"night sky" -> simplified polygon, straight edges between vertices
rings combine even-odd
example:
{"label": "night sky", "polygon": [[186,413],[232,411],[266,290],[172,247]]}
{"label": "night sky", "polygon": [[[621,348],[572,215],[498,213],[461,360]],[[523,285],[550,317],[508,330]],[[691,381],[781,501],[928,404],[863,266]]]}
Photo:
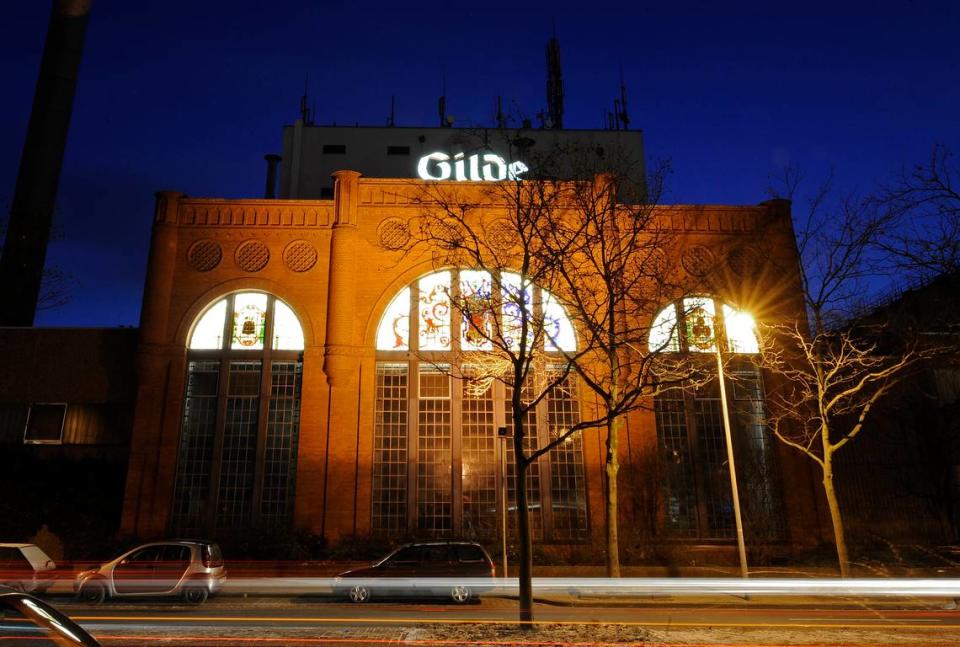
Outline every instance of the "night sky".
{"label": "night sky", "polygon": [[[814,181],[833,171],[838,189],[863,192],[925,158],[938,141],[960,154],[960,3],[916,1],[763,3],[672,2],[652,3],[348,3],[274,1],[141,2],[94,0],[59,191],[56,236],[46,260],[74,277],[70,304],[38,315],[38,326],[137,325],[155,190],[176,189],[200,197],[261,197],[267,152],[280,152],[281,128],[298,117],[298,101],[307,75],[317,124],[384,125],[395,94],[397,126],[436,125],[441,80],[446,76],[447,110],[462,125],[492,125],[496,94],[516,112],[532,115],[546,106],[544,48],[554,24],[561,45],[567,128],[598,128],[617,93],[622,64],[632,125],[645,131],[648,158],[670,158],[669,203],[755,204],[765,198],[770,176],[785,163],[797,164]],[[9,210],[51,6],[49,1],[4,2],[0,26],[0,206]]]}

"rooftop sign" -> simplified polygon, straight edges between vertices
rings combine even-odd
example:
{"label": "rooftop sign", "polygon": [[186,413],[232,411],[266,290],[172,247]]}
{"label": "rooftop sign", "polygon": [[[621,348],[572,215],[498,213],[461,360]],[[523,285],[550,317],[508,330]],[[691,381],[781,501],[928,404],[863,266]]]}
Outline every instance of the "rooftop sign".
{"label": "rooftop sign", "polygon": [[523,162],[515,161],[508,164],[504,158],[494,153],[473,154],[468,157],[463,153],[457,153],[452,157],[442,152],[434,152],[420,158],[417,168],[418,176],[423,180],[490,181],[514,180],[530,169]]}

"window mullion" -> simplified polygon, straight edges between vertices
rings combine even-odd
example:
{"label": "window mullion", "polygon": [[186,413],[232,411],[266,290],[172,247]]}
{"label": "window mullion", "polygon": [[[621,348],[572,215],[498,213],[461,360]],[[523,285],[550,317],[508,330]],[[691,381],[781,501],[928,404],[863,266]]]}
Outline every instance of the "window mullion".
{"label": "window mullion", "polygon": [[267,425],[268,421],[272,388],[272,369],[271,360],[274,323],[275,299],[272,295],[267,298],[260,380],[260,386],[256,444],[254,468],[254,482],[251,517],[254,522],[258,521],[260,516],[265,467]]}

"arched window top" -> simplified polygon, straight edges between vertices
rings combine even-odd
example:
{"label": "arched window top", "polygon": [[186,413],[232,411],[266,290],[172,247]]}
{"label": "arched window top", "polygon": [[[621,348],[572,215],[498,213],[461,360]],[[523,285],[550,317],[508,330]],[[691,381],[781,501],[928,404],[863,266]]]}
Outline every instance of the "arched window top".
{"label": "arched window top", "polygon": [[[380,351],[411,351],[411,335],[419,351],[451,351],[455,346],[464,351],[489,350],[497,321],[490,321],[494,282],[489,272],[463,269],[439,271],[422,277],[398,293],[387,307],[378,325],[376,347]],[[541,308],[544,324],[544,346],[547,351],[576,351],[576,338],[574,328],[563,307],[553,295],[540,288],[527,289],[527,294],[520,296],[521,276],[504,271],[500,275],[501,301],[499,312],[500,333],[509,342],[510,331],[515,327],[519,333],[519,321],[523,318],[519,303]],[[458,309],[460,334],[455,336],[453,332],[453,309],[451,298],[460,298],[463,304]],[[415,319],[415,327],[411,330],[411,317]],[[471,307],[472,302],[478,303],[475,312]]]}
{"label": "arched window top", "polygon": [[188,344],[189,350],[263,350],[265,338],[268,333],[272,342],[270,346],[273,350],[304,350],[303,330],[296,315],[288,305],[271,295],[261,292],[240,292],[221,299],[209,306],[198,318],[193,327]]}
{"label": "arched window top", "polygon": [[692,352],[717,352],[718,328],[720,329],[719,340],[725,352],[750,354],[759,352],[759,345],[754,318],[748,313],[737,309],[713,297],[705,296],[691,296],[670,304],[659,311],[653,320],[649,334],[649,347],[652,352],[678,352],[682,350]]}

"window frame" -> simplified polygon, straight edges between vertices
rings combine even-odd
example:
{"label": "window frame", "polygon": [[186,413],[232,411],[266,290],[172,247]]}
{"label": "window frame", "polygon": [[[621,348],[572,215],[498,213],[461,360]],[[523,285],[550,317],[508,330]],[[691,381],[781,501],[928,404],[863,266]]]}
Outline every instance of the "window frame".
{"label": "window frame", "polygon": [[[23,444],[28,445],[62,445],[63,441],[69,403],[65,402],[36,402],[29,405],[26,417],[24,424]],[[62,407],[62,413],[58,438],[54,439],[43,439],[29,438],[30,425],[34,412],[34,407]]]}

